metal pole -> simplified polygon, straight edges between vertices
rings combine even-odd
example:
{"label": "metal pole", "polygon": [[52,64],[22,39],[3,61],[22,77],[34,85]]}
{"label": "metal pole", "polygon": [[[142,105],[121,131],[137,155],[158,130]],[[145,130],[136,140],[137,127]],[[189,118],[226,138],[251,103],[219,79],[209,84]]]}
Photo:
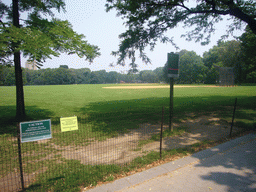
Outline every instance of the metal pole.
{"label": "metal pole", "polygon": [[18,135],[17,133],[18,147],[19,158],[20,170],[20,174],[22,189],[22,191],[25,191],[24,182],[23,172],[22,163],[21,147],[20,134],[19,123],[17,123],[17,131]]}
{"label": "metal pole", "polygon": [[172,119],[173,115],[173,88],[174,78],[170,78],[170,109],[169,107],[170,112],[168,113],[170,113],[169,118],[169,130],[172,131],[173,131]]}
{"label": "metal pole", "polygon": [[160,139],[160,159],[162,159],[162,142],[163,128],[164,112],[164,105],[162,108],[162,115],[161,126]]}
{"label": "metal pole", "polygon": [[232,131],[234,120],[235,114],[237,101],[237,97],[235,100],[235,104],[234,107],[232,120],[230,132],[230,139],[232,135]]}

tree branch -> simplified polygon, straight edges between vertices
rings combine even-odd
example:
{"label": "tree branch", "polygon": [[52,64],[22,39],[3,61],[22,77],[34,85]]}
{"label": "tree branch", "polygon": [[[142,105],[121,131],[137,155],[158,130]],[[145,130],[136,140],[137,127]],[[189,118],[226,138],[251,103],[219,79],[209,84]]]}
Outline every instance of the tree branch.
{"label": "tree branch", "polygon": [[221,15],[226,15],[230,14],[230,10],[222,11],[218,10],[214,9],[216,10],[195,10],[197,11],[190,10],[189,13],[192,14],[207,14],[211,13]]}
{"label": "tree branch", "polygon": [[146,4],[149,6],[163,6],[167,7],[169,6],[174,7],[176,6],[181,7],[185,9],[190,13],[188,14],[208,14],[210,13],[222,15],[226,15],[230,14],[230,10],[223,11],[219,10],[216,10],[216,4],[214,0],[205,0],[205,2],[211,5],[212,5],[212,9],[210,10],[193,10],[185,6],[183,2],[181,4],[177,3],[170,2],[166,3],[159,3],[151,2]]}
{"label": "tree branch", "polygon": [[0,21],[2,24],[4,28],[6,28],[5,24],[1,21],[3,20],[0,20]]}
{"label": "tree branch", "polygon": [[223,4],[228,6],[229,8],[229,12],[230,12],[229,14],[247,23],[252,31],[256,34],[256,20],[253,18],[256,18],[255,16],[250,16],[242,11],[239,7],[237,7],[233,0],[228,0],[230,1],[224,1],[222,2]]}

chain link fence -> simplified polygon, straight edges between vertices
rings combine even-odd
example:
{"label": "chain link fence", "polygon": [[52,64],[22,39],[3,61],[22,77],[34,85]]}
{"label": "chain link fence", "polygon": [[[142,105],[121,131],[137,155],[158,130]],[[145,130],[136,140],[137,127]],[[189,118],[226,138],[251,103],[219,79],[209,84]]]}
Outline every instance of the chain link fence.
{"label": "chain link fence", "polygon": [[[55,118],[51,119],[52,129],[52,138],[30,142],[20,143],[17,135],[19,135],[19,126],[17,126],[17,131],[10,134],[2,134],[0,142],[1,143],[0,188],[1,191],[21,191],[24,180],[24,187],[33,190],[33,186],[37,191],[40,187],[43,191],[48,188],[41,183],[50,183],[63,178],[63,179],[69,174],[70,178],[75,173],[84,177],[90,177],[90,172],[96,171],[95,169],[99,169],[99,165],[106,165],[101,167],[103,169],[111,169],[111,165],[115,169],[113,165],[124,166],[128,164],[135,158],[144,155],[137,149],[140,141],[148,138],[153,134],[159,132],[159,129],[152,129],[141,117],[141,110],[135,110],[131,109],[125,111],[100,114],[88,114],[78,118],[78,130],[65,132],[61,132],[60,123],[60,118]],[[161,109],[158,113],[149,109],[144,109],[144,115],[157,121],[161,120]],[[19,144],[20,144],[21,161],[19,161]],[[21,178],[21,169],[22,167],[23,178]]]}
{"label": "chain link fence", "polygon": [[[149,108],[141,109],[131,109],[107,113],[93,113],[78,117],[78,130],[62,132],[60,125],[60,118],[51,118],[52,138],[30,142],[20,143],[18,137],[19,133],[18,126],[16,132],[1,135],[0,140],[1,157],[0,170],[0,191],[20,191],[24,187],[28,191],[61,191],[64,185],[73,188],[73,186],[88,186],[96,183],[99,179],[103,181],[111,180],[111,175],[131,166],[136,166],[136,162],[141,161],[143,156],[153,151],[161,152],[160,147],[160,140],[162,140],[162,145],[163,150],[168,150],[186,147],[201,141],[213,139],[217,140],[224,137],[228,137],[230,133],[230,128],[217,117],[213,115],[196,117],[192,116],[187,116],[179,119],[180,123],[174,123],[174,129],[179,136],[172,137],[168,137],[169,132],[168,119],[169,114],[165,113],[163,124],[162,108],[160,106],[158,111]],[[233,133],[239,131],[238,127],[233,127]],[[161,128],[163,128],[162,134],[160,134]],[[19,151],[19,143],[20,145],[20,154]]]}
{"label": "chain link fence", "polygon": [[219,67],[219,85],[222,86],[234,86],[234,68],[232,67]]}

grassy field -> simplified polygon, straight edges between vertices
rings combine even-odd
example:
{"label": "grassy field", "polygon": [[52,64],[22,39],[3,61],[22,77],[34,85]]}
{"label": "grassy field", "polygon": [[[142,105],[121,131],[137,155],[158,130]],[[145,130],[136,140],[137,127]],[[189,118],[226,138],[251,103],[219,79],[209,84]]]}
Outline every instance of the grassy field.
{"label": "grassy field", "polygon": [[[116,114],[121,114],[129,109],[140,119],[144,121],[153,123],[160,120],[159,116],[154,114],[161,114],[162,106],[167,110],[166,117],[168,117],[169,99],[169,88],[147,89],[105,89],[101,87],[118,86],[114,84],[108,85],[104,85],[70,85],[36,86],[25,86],[24,89],[26,112],[28,116],[28,120],[43,119],[52,118],[53,129],[59,129],[59,118],[77,115],[82,122],[84,118],[102,116],[110,121],[116,121]],[[248,120],[252,120],[256,106],[256,86],[219,87],[205,87],[201,86],[195,87],[186,87],[176,86],[174,89],[174,116],[177,121],[186,114],[191,113],[199,114],[216,111],[223,117],[232,117],[232,108],[234,104],[235,98],[238,98],[238,111],[236,117],[243,119],[248,117]],[[15,128],[14,118],[16,106],[15,95],[15,87],[0,87],[0,111],[1,121],[0,134],[12,134]],[[144,86],[163,86],[163,84],[141,84]],[[139,84],[121,84],[120,86],[142,86]],[[152,111],[152,116],[144,115],[145,111]],[[125,120],[120,117],[120,121]],[[165,118],[167,123],[168,118]]]}
{"label": "grassy field", "polygon": [[[162,106],[166,107],[164,120],[166,124],[168,123],[169,99],[169,88],[131,89],[110,89],[101,87],[130,86],[163,86],[163,84],[137,84],[105,85],[67,85],[45,86],[25,86],[24,89],[27,120],[51,119],[52,125],[53,139],[49,142],[61,145],[68,145],[71,143],[77,145],[86,145],[91,141],[79,136],[85,133],[85,128],[87,138],[93,138],[97,140],[103,140],[110,137],[116,136],[120,131],[125,132],[131,129],[138,128],[139,124],[144,123],[158,124],[161,120]],[[235,98],[237,98],[237,109],[235,117],[235,125],[248,129],[255,127],[256,117],[256,86],[216,87],[205,87],[201,85],[187,87],[175,86],[174,91],[174,122],[179,122],[187,118],[191,118],[191,113],[195,117],[212,113],[231,123]],[[48,144],[38,144],[31,142],[22,144],[23,160],[28,163],[24,168],[24,172],[28,174],[38,170],[42,167],[52,167],[56,172],[46,172],[42,177],[47,180],[45,191],[52,189],[52,191],[71,191],[69,185],[75,192],[74,186],[82,185],[86,186],[93,184],[97,181],[111,180],[114,174],[118,174],[132,170],[158,159],[157,155],[148,154],[148,156],[144,157],[145,161],[141,162],[141,158],[134,160],[128,168],[120,167],[116,165],[97,166],[83,165],[77,161],[64,159],[59,157],[56,149],[46,147]],[[13,170],[18,168],[17,153],[16,149],[17,141],[13,137],[17,135],[15,119],[15,111],[16,107],[15,94],[15,87],[0,87],[0,146],[1,152],[0,163],[1,171],[0,178],[9,172],[9,166]],[[59,118],[73,116],[78,116],[79,127],[79,131],[62,133],[60,131]],[[29,188],[30,191],[42,190],[41,186],[34,185]],[[52,158],[45,161],[32,161],[41,159],[53,154]],[[183,154],[191,149],[183,149],[178,153]],[[87,170],[90,177],[85,178],[84,174]],[[50,181],[51,178],[59,178],[56,185],[56,181]],[[35,157],[33,154],[40,150],[41,153]],[[166,156],[176,152],[178,151],[166,152]],[[64,172],[67,175],[73,173],[72,177],[63,176]],[[78,165],[74,170],[71,165]],[[57,163],[60,159],[64,164]],[[65,178],[65,185],[61,180]],[[78,171],[83,169],[83,173]]]}

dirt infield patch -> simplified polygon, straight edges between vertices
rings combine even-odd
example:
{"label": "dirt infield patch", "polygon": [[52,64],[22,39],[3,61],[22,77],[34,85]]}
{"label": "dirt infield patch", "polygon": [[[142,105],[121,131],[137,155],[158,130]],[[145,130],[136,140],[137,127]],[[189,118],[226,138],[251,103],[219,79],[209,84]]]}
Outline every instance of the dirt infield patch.
{"label": "dirt infield patch", "polygon": [[[70,160],[79,160],[83,164],[90,164],[94,165],[103,164],[124,164],[129,162],[136,157],[140,157],[152,151],[159,151],[159,141],[150,142],[139,147],[139,141],[148,139],[155,134],[160,134],[161,125],[152,125],[148,123],[140,124],[139,129],[132,129],[129,133],[121,134],[117,137],[107,139],[103,141],[94,141],[86,146],[69,146],[61,147],[65,150],[59,153],[63,157]],[[186,127],[186,132],[180,135],[172,136],[164,138],[162,146],[164,150],[183,148],[205,140],[211,140],[216,141],[223,138],[228,138],[230,131],[229,127],[230,127],[229,123],[217,117],[213,113],[207,116],[202,116],[195,118],[192,117],[182,121],[179,124],[173,123],[174,129],[180,127]],[[233,127],[233,134],[241,130],[237,127]],[[168,125],[164,125],[163,128],[168,130]],[[60,150],[61,146],[54,145]]]}
{"label": "dirt infield patch", "polygon": [[[168,85],[166,86],[119,86],[107,87],[103,87],[101,88],[110,89],[148,89],[163,88],[170,88],[170,86]],[[201,87],[219,87],[217,86],[190,86],[184,85],[178,86],[180,85],[176,86],[176,85],[173,87],[178,88],[188,88],[192,87],[190,88]]]}

